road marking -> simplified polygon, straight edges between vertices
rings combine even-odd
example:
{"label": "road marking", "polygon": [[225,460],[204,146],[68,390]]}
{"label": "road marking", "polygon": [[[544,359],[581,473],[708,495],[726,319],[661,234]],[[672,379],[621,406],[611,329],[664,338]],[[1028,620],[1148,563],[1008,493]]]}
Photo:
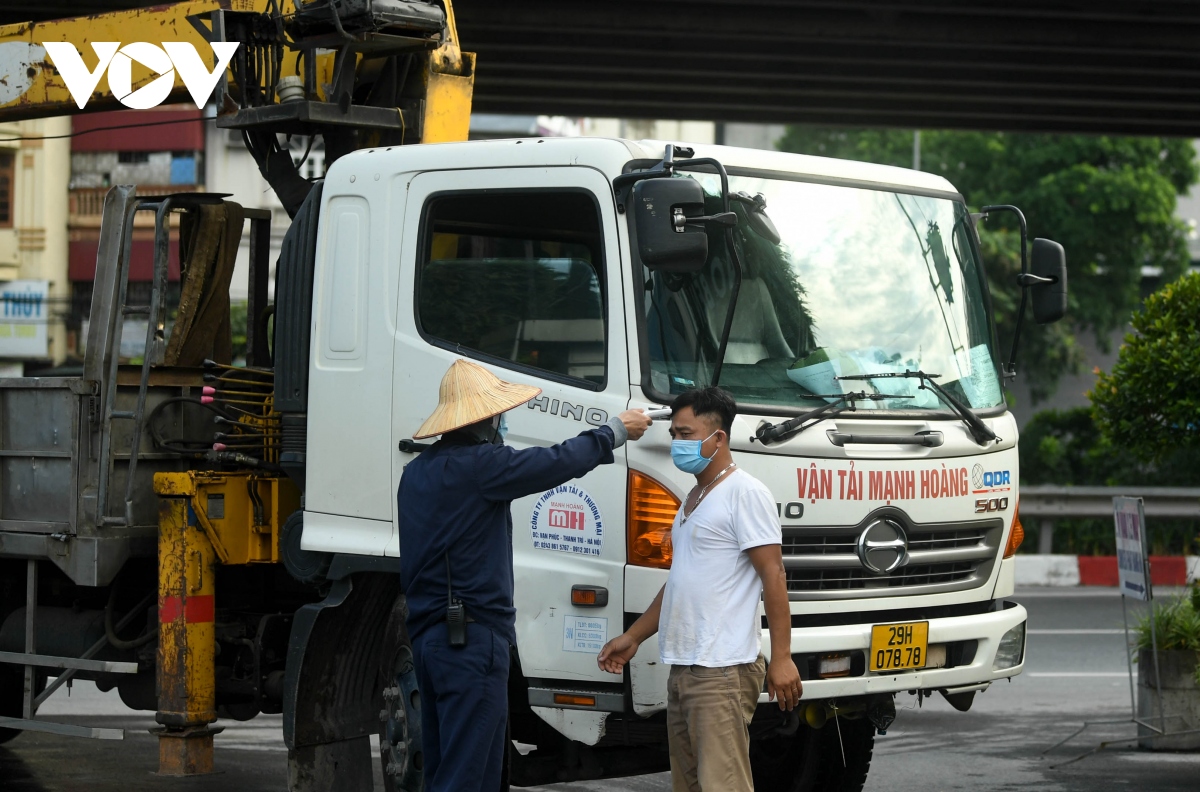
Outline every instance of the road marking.
{"label": "road marking", "polygon": [[226,749],[245,751],[274,752],[286,752],[287,748],[283,741],[282,728],[282,717],[278,715],[260,715],[250,721],[220,721],[218,725],[225,729],[214,737],[214,743],[220,751]]}
{"label": "road marking", "polygon": [[1132,761],[1154,763],[1200,763],[1200,756],[1177,754],[1171,754],[1159,751],[1152,755],[1126,753],[1118,754],[1122,759]]}
{"label": "road marking", "polygon": [[1121,629],[1030,629],[1026,632],[1031,635],[1119,635],[1125,632]]}
{"label": "road marking", "polygon": [[1022,676],[1046,678],[1067,678],[1078,677],[1101,678],[1111,678],[1124,677],[1128,676],[1128,672],[1026,672]]}
{"label": "road marking", "polygon": [[[1018,586],[1014,593],[1007,597],[1019,601],[1024,598],[1074,598],[1091,597],[1116,598],[1121,596],[1121,591],[1115,586],[1108,587],[1088,586],[1054,586],[1032,587]],[[1154,594],[1158,596],[1177,595],[1186,591],[1186,587],[1178,587],[1154,586]]]}
{"label": "road marking", "polygon": [[[1044,598],[1072,598],[1093,597],[1116,598],[1120,596],[1120,590],[1115,587],[1097,587],[1063,586],[1061,587],[1019,588],[1009,597],[1019,602],[1021,599]],[[1156,594],[1161,592],[1156,590]]]}

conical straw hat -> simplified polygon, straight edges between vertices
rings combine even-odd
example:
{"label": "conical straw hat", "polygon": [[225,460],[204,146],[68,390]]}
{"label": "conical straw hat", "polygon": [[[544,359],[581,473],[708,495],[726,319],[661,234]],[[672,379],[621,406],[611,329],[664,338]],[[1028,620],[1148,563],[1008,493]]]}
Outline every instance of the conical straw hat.
{"label": "conical straw hat", "polygon": [[447,433],[497,415],[527,402],[540,394],[541,388],[505,382],[478,364],[460,358],[452,364],[441,380],[439,391],[439,405],[413,436],[414,439],[422,439]]}

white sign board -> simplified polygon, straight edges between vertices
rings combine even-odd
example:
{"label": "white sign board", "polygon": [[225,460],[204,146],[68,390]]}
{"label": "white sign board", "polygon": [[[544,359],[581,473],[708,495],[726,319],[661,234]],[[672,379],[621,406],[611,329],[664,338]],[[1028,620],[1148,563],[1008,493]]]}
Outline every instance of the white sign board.
{"label": "white sign board", "polygon": [[49,282],[45,280],[17,280],[0,283],[0,358],[43,358],[48,356],[47,330],[50,317],[48,302]]}
{"label": "white sign board", "polygon": [[607,631],[608,619],[604,617],[589,617],[569,615],[564,618],[563,651],[596,654],[602,649],[607,640]]}
{"label": "white sign board", "polygon": [[1146,538],[1143,502],[1141,498],[1113,497],[1116,538],[1116,548],[1120,591],[1124,596],[1148,602],[1152,597],[1151,584],[1148,573],[1147,554],[1148,543]]}

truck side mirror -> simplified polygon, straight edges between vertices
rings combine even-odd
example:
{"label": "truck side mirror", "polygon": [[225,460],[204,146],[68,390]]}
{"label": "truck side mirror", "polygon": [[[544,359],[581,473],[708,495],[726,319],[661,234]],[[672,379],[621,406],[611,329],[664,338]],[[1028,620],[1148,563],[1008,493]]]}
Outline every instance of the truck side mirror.
{"label": "truck side mirror", "polygon": [[636,229],[639,253],[643,264],[649,269],[678,273],[693,273],[702,270],[708,258],[708,236],[704,228],[686,224],[692,218],[698,218],[704,214],[704,192],[700,184],[691,178],[654,178],[640,181],[634,184],[632,206]]}
{"label": "truck side mirror", "polygon": [[1061,244],[1047,239],[1035,238],[1032,245],[1031,266],[1032,282],[1031,287],[1032,307],[1036,324],[1048,324],[1058,321],[1065,315],[1067,306],[1067,279],[1065,251]]}

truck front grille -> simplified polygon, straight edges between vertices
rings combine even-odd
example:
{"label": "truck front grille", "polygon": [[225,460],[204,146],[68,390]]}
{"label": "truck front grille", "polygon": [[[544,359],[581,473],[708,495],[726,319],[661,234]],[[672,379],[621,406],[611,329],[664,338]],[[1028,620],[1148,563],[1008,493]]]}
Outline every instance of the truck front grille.
{"label": "truck front grille", "polygon": [[910,558],[906,564],[888,574],[875,575],[863,567],[856,553],[856,543],[863,526],[840,528],[785,527],[782,547],[787,575],[787,585],[792,599],[815,600],[861,598],[938,593],[964,590],[982,585],[991,576],[1004,528],[1002,519],[968,523],[905,525]]}

